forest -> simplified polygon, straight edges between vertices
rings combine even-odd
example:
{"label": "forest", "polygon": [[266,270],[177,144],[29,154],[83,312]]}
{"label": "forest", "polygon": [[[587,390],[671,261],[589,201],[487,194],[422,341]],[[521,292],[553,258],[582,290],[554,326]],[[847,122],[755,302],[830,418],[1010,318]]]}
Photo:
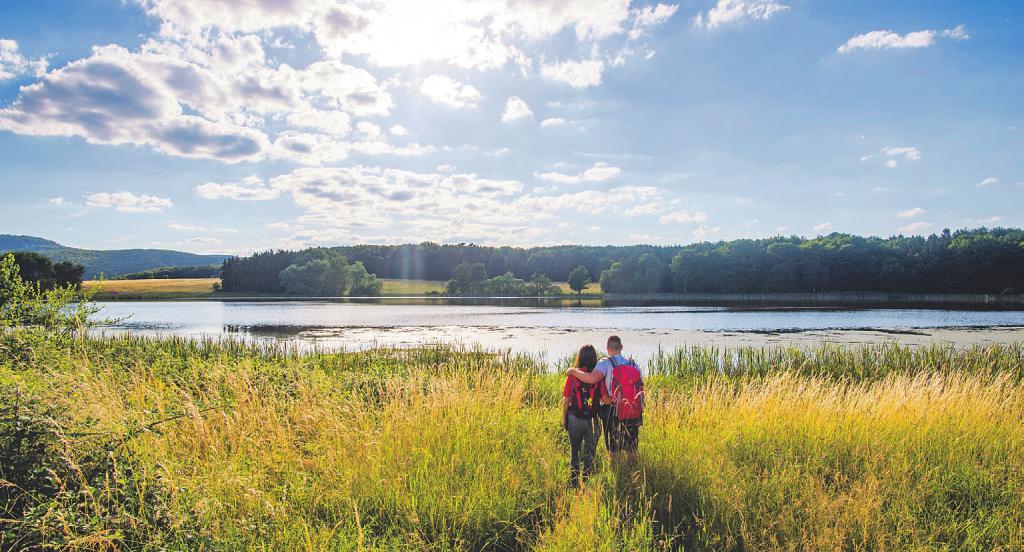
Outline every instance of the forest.
{"label": "forest", "polygon": [[[351,263],[357,263],[379,278],[453,280],[456,268],[464,263],[483,266],[482,280],[504,275],[527,281],[539,275],[554,281],[566,281],[572,271],[582,265],[606,293],[759,293],[884,292],[1015,294],[1024,289],[1024,229],[982,229],[947,231],[925,237],[866,237],[837,233],[811,239],[795,236],[696,243],[684,246],[588,246],[570,245],[532,248],[490,247],[471,244],[360,245],[330,248]],[[278,275],[303,253],[292,251],[268,251],[248,257],[227,259],[222,267],[224,291],[241,292],[284,292],[284,287]]]}

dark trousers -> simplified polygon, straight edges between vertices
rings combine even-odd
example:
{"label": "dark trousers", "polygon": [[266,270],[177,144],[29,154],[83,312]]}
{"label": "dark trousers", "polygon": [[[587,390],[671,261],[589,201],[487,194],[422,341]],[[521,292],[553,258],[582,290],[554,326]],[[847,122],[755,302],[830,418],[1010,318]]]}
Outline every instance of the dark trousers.
{"label": "dark trousers", "polygon": [[592,474],[597,441],[599,431],[595,420],[591,418],[579,418],[570,413],[567,417],[567,428],[570,444],[571,455],[570,472],[570,486],[576,487],[579,483],[581,473],[584,481]]}

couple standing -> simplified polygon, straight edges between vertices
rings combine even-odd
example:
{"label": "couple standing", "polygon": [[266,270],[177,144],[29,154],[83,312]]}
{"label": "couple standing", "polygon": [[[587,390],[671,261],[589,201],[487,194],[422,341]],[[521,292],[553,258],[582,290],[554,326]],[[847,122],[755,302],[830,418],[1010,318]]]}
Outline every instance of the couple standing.
{"label": "couple standing", "polygon": [[571,455],[571,486],[578,486],[581,474],[584,482],[592,472],[598,439],[603,429],[605,445],[613,462],[621,452],[630,462],[636,459],[639,431],[642,422],[643,398],[643,384],[640,372],[634,362],[622,355],[623,346],[620,337],[613,335],[608,338],[606,346],[608,356],[598,361],[596,349],[590,344],[580,348],[573,367],[568,370],[562,401],[562,423],[569,436]]}

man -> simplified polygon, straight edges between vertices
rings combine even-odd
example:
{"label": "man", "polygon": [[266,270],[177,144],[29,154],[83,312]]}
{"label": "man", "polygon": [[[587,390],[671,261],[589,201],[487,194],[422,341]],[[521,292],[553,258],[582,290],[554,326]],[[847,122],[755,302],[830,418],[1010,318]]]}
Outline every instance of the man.
{"label": "man", "polygon": [[593,371],[587,372],[574,368],[570,369],[567,374],[589,384],[595,384],[603,380],[607,391],[602,398],[602,407],[599,413],[604,431],[605,443],[610,456],[614,461],[618,452],[625,452],[630,460],[635,459],[638,443],[639,423],[634,421],[622,422],[616,417],[611,407],[613,391],[613,372],[616,366],[633,363],[622,355],[623,346],[620,337],[614,334],[608,338],[606,346],[608,356],[599,361]]}

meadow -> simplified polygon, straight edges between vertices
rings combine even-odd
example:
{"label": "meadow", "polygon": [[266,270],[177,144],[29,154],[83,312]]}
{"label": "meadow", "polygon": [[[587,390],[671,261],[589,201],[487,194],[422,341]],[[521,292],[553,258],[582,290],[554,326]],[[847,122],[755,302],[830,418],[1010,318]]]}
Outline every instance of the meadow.
{"label": "meadow", "polygon": [[568,489],[568,445],[557,416],[563,377],[529,356],[444,346],[352,352],[308,352],[228,341],[150,340],[130,336],[39,341],[19,338],[19,330],[8,330],[0,343],[0,445],[2,456],[0,550],[33,546],[77,549],[352,550],[795,550],[1019,550],[1024,544],[1024,347],[884,346],[751,349],[682,348],[661,353],[647,366],[649,398],[638,465],[611,465],[601,452],[597,475],[580,492]]}
{"label": "meadow", "polygon": [[[141,300],[195,298],[209,297],[213,296],[213,285],[220,282],[220,278],[181,278],[176,279],[98,280],[86,280],[81,283],[82,291],[95,293],[95,300]],[[420,296],[444,294],[446,281],[407,279],[382,279],[382,296]],[[601,294],[598,283],[590,283],[583,295]],[[566,282],[554,282],[566,295],[575,295]]]}

